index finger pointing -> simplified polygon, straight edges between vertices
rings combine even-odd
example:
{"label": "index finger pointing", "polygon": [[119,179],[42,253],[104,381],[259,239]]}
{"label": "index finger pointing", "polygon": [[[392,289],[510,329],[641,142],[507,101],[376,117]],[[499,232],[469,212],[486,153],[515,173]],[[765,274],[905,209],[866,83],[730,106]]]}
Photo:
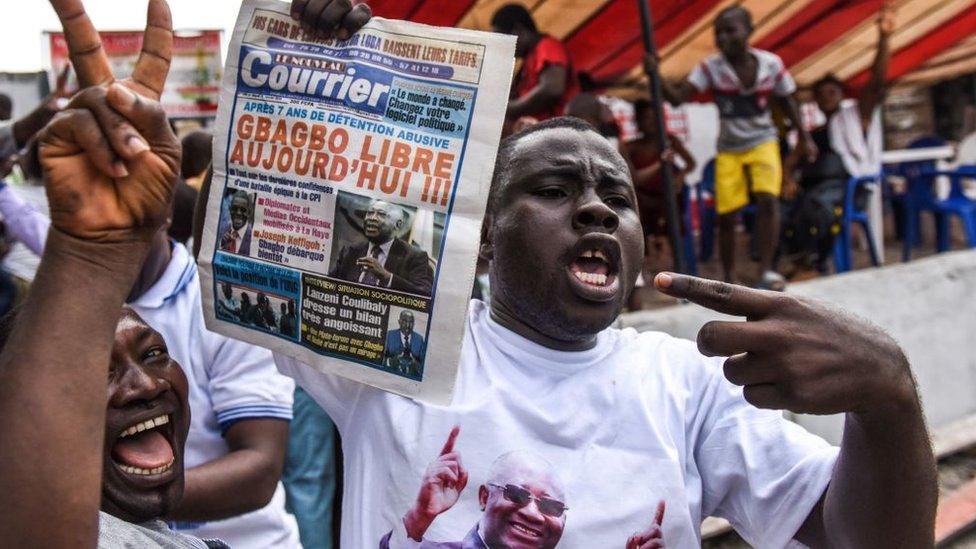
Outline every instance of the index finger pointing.
{"label": "index finger pointing", "polygon": [[135,64],[131,79],[140,86],[139,92],[152,99],[158,99],[161,95],[170,66],[172,53],[173,37],[171,12],[166,0],[150,0],[147,12],[147,20],[141,52]]}
{"label": "index finger pointing", "polygon": [[98,33],[87,14],[81,0],[50,0],[61,22],[71,59],[81,88],[110,83],[114,80],[108,59],[105,53]]}
{"label": "index finger pointing", "polygon": [[664,500],[660,500],[657,507],[654,520],[654,524],[661,526],[663,522],[664,515],[666,507],[666,503]]}
{"label": "index finger pointing", "polygon": [[450,433],[448,438],[443,447],[439,455],[442,456],[452,452],[454,447],[455,442],[458,436],[460,430],[459,426],[454,426]]}
{"label": "index finger pointing", "polygon": [[783,294],[772,292],[766,292],[717,281],[673,273],[660,273],[654,278],[655,287],[660,291],[671,296],[687,300],[718,312],[734,316],[759,317],[766,315],[774,309],[774,298]]}

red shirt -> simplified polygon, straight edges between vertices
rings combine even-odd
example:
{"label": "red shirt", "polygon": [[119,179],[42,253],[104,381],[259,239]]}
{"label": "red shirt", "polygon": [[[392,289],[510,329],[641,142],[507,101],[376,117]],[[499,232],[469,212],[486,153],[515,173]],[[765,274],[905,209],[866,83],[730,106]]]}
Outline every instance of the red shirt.
{"label": "red shirt", "polygon": [[554,107],[542,111],[525,114],[536,118],[540,121],[550,118],[563,115],[567,104],[579,91],[579,86],[576,74],[573,68],[568,50],[562,42],[550,36],[543,36],[533,49],[525,58],[518,76],[515,90],[517,97],[523,97],[538,85],[540,74],[549,66],[553,65],[565,67],[567,74],[566,86],[563,95]]}

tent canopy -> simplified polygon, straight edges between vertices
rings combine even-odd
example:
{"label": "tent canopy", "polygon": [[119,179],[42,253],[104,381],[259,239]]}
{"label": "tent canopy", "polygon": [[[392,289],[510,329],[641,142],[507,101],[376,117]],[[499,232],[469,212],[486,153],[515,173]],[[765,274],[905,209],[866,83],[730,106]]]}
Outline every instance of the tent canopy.
{"label": "tent canopy", "polygon": [[[876,21],[884,0],[650,0],[655,19],[655,33],[665,77],[678,78],[685,76],[697,62],[715,51],[711,24],[719,10],[739,3],[753,14],[755,29],[752,44],[779,54],[800,85],[808,85],[827,74],[833,74],[855,87],[866,83],[878,36]],[[526,6],[532,13],[540,30],[564,40],[572,54],[578,70],[590,73],[599,82],[638,83],[643,77],[640,65],[642,54],[638,0],[369,0],[376,15],[436,25],[489,30],[491,17],[500,6],[516,1]],[[893,53],[888,76],[902,84],[922,85],[976,71],[976,0],[888,0],[897,9],[896,30],[891,39]]]}

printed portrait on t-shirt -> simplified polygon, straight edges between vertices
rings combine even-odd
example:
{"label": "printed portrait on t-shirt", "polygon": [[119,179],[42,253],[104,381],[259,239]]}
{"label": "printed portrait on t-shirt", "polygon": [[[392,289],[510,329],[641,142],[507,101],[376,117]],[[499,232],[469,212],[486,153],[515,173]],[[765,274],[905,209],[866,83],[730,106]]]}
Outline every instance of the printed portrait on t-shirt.
{"label": "printed portrait on t-shirt", "polygon": [[[379,549],[393,549],[410,546],[419,540],[421,549],[551,549],[557,548],[567,526],[567,514],[570,508],[566,484],[556,465],[541,454],[530,449],[521,449],[504,452],[493,460],[480,484],[469,483],[469,472],[455,444],[461,428],[455,425],[438,454],[428,465],[421,479],[416,499],[408,509],[404,509],[402,519],[403,529],[394,529],[379,540]],[[470,525],[463,539],[453,540],[429,540],[426,534],[438,521],[452,519],[443,516],[454,507],[462,497],[475,497],[481,513],[476,522]],[[621,534],[621,547],[639,547],[653,539],[661,539],[662,534],[660,528],[649,528],[646,533]],[[658,503],[655,525],[659,527],[663,518],[664,500]]]}
{"label": "printed portrait on t-shirt", "polygon": [[231,187],[226,187],[224,194],[221,209],[221,217],[218,230],[219,238],[218,247],[222,251],[247,256],[251,255],[251,236],[254,220],[256,194]]}

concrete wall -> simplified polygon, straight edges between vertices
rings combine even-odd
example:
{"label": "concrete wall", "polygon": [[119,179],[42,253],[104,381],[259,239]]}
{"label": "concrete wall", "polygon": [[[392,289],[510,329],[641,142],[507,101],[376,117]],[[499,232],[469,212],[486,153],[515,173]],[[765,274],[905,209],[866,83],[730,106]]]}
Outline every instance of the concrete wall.
{"label": "concrete wall", "polygon": [[[889,332],[904,348],[917,378],[927,418],[931,427],[936,428],[976,412],[976,250],[942,254],[909,263],[859,271],[791,285],[789,291],[798,295],[830,301],[871,320]],[[682,304],[660,310],[626,314],[621,319],[622,324],[641,330],[660,330],[676,336],[694,340],[700,327],[706,322],[724,316],[693,304]],[[842,430],[842,418],[838,416],[797,416],[797,422],[835,443],[839,441]]]}

